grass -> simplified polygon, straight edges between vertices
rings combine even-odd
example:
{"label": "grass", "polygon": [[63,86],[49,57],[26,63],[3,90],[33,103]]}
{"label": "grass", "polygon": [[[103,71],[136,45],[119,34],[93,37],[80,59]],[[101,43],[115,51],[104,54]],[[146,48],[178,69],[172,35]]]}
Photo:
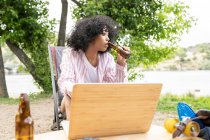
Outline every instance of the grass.
{"label": "grass", "polygon": [[161,95],[160,99],[158,103],[158,106],[157,111],[162,112],[177,112],[177,108],[176,110],[177,104],[179,102],[183,102],[187,104],[195,111],[197,111],[199,109],[206,109],[210,110],[210,96],[202,97],[196,97],[194,94],[190,93],[186,93],[185,95],[179,96],[171,94],[167,93],[169,94]]}
{"label": "grass", "polygon": [[[35,93],[29,94],[29,98],[30,102],[35,102],[46,99],[47,98],[49,98],[53,95],[49,94],[45,94],[40,92],[41,93]],[[0,97],[0,104],[4,104],[11,105],[18,104],[19,102],[19,98],[12,98]]]}

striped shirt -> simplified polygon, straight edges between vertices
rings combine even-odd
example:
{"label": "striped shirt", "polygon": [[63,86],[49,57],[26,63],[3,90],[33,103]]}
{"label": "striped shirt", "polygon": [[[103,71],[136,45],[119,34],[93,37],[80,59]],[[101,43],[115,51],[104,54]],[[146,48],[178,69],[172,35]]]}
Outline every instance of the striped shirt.
{"label": "striped shirt", "polygon": [[[61,70],[61,74],[58,80],[58,85],[62,93],[65,93],[65,91],[72,92],[72,88],[75,83],[84,83],[85,79],[86,76],[87,78],[88,71],[87,67],[85,63],[85,59],[87,59],[84,52],[82,51],[78,51],[80,52],[75,51],[71,48],[68,48],[63,51],[62,61],[60,66]],[[113,56],[108,52],[107,53],[99,54],[98,59],[99,60],[97,68],[97,75],[98,73],[97,82],[100,83],[118,83],[127,82],[127,65],[124,67],[119,65],[115,63]]]}

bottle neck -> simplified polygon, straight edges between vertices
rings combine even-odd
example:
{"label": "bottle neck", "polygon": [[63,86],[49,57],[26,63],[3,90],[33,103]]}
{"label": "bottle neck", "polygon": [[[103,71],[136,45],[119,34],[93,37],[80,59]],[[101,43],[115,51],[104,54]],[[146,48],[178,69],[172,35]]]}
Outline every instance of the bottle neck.
{"label": "bottle neck", "polygon": [[23,100],[25,99],[21,97],[20,99],[19,106],[19,111],[18,109],[20,116],[22,116],[24,118],[30,116],[31,116],[30,111],[29,101],[25,100]]}

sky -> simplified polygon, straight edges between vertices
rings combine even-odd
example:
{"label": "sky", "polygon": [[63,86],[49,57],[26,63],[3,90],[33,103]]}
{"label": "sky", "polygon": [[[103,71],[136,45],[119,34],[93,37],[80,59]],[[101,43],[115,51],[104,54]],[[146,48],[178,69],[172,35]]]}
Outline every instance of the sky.
{"label": "sky", "polygon": [[[197,19],[196,25],[189,29],[189,32],[182,35],[181,40],[179,43],[180,46],[185,47],[192,46],[201,43],[210,43],[210,15],[209,17],[210,9],[210,0],[182,0],[185,2],[190,6],[189,13]],[[58,20],[60,20],[61,8],[61,4],[60,0],[49,0],[49,14],[50,18],[55,18]],[[69,32],[74,24],[73,20],[69,18],[71,16],[68,16],[67,32]],[[55,29],[58,30],[58,27]]]}
{"label": "sky", "polygon": [[180,45],[185,47],[195,45],[201,43],[210,43],[210,15],[209,17],[210,11],[210,0],[185,0],[186,2],[190,7],[189,11],[191,15],[197,18],[197,20],[196,25],[191,28],[190,28],[189,32],[183,35],[181,40]]}
{"label": "sky", "polygon": [[[49,18],[52,19],[54,18],[59,21],[61,16],[61,5],[62,7],[61,2],[61,0],[48,0],[49,2]],[[72,28],[74,24],[74,22],[70,15],[71,14],[69,8],[68,10],[67,25],[67,30],[66,28],[67,33],[70,32],[70,31]],[[57,26],[56,27],[56,31],[60,30],[59,29],[59,25]],[[69,2],[68,6],[70,7],[71,6],[70,4],[70,0],[68,0]]]}

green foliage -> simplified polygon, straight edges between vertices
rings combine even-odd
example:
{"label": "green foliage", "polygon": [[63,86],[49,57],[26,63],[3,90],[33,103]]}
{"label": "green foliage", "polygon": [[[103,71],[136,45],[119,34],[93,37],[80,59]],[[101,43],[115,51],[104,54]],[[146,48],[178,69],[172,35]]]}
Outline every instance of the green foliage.
{"label": "green foliage", "polygon": [[0,3],[0,34],[1,40],[0,38],[1,43],[9,40],[14,43],[20,46],[20,47],[28,56],[32,61],[35,66],[34,71],[40,81],[35,81],[46,91],[50,91],[51,89],[50,72],[48,59],[48,43],[53,36],[52,32],[54,20],[50,21],[48,19],[48,12],[47,5],[48,3],[41,0],[1,0]]}
{"label": "green foliage", "polygon": [[210,101],[210,96],[204,97],[195,97],[195,95],[191,93],[187,93],[186,95],[179,96],[172,94],[161,95],[160,99],[158,103],[158,107],[157,110],[163,112],[177,112],[177,108],[176,110],[177,104],[179,102],[183,102],[187,104],[195,111],[197,111],[199,109],[206,109],[210,110],[210,105],[209,107]]}
{"label": "green foliage", "polygon": [[210,43],[201,43],[203,44],[199,44],[195,46],[191,46],[190,48],[192,49],[196,47],[198,51],[198,52],[203,53],[208,52],[209,54],[210,50]]}
{"label": "green foliage", "polygon": [[203,64],[202,62],[199,69],[202,70],[210,70],[210,60],[205,60],[204,62],[203,60]]}
{"label": "green foliage", "polygon": [[17,72],[20,73],[28,73],[27,69],[22,65],[19,65],[17,69]]}
{"label": "green foliage", "polygon": [[179,56],[180,59],[184,59],[187,55],[186,53],[187,49],[185,48],[180,48],[177,50],[177,54],[175,55]]}
{"label": "green foliage", "polygon": [[128,61],[129,65],[129,69],[135,68],[141,64],[148,65],[156,64],[156,63],[168,58],[172,56],[175,51],[177,46],[177,42],[180,38],[180,35],[184,32],[189,28],[190,28],[193,22],[193,18],[189,16],[187,9],[190,8],[183,3],[179,1],[175,2],[165,2],[158,0],[122,0],[108,0],[92,1],[80,0],[81,6],[75,8],[73,12],[73,16],[78,19],[88,16],[95,15],[106,15],[111,17],[115,20],[120,24],[121,30],[118,41],[119,44],[123,45],[130,46],[132,54]]}

